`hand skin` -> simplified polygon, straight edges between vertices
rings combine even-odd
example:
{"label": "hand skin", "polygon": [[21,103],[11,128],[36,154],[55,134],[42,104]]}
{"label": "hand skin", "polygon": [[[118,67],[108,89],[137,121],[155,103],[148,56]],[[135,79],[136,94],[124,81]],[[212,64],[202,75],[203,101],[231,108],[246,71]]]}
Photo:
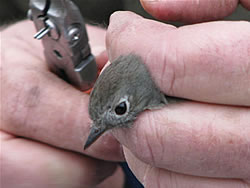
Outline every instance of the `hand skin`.
{"label": "hand skin", "polygon": [[[0,135],[1,141],[1,186],[8,188],[14,187],[25,188],[31,187],[44,188],[61,188],[65,187],[80,188],[84,187],[88,188],[95,187],[103,188],[110,187],[110,183],[116,187],[123,187],[124,178],[122,170],[118,168],[116,163],[110,161],[117,161],[123,159],[121,148],[118,142],[109,134],[103,137],[101,143],[93,145],[89,150],[83,152],[83,145],[89,133],[90,122],[87,109],[88,105],[89,95],[79,91],[59,78],[48,70],[44,57],[41,42],[33,39],[35,31],[32,21],[24,21],[9,27],[1,32],[1,56],[1,127]],[[95,27],[88,26],[90,42],[93,52],[96,56],[99,68],[102,68],[107,61],[107,54],[101,53],[105,48],[105,35],[106,31]]]}
{"label": "hand skin", "polygon": [[141,3],[145,10],[149,12],[153,16],[158,19],[162,20],[171,21],[178,21],[191,23],[195,23],[214,20],[218,20],[223,18],[232,14],[240,2],[246,9],[250,10],[250,0],[221,0],[217,1],[213,0],[210,1],[206,0],[197,0],[193,1],[187,0],[175,0],[177,1],[169,0],[140,0]]}
{"label": "hand skin", "polygon": [[[178,28],[155,21],[145,19],[131,12],[116,12],[111,17],[106,40],[108,54],[111,62],[118,57],[132,52],[142,57],[157,84],[167,95],[185,98],[193,101],[167,105],[163,109],[143,112],[130,129],[115,129],[111,132],[123,146],[126,160],[134,173],[144,186],[149,188],[153,187],[204,188],[231,188],[250,187],[250,57],[250,23],[245,21],[233,22],[218,21],[191,25]],[[171,5],[170,1],[148,1],[155,4],[167,3]],[[174,14],[179,14],[178,9]]]}

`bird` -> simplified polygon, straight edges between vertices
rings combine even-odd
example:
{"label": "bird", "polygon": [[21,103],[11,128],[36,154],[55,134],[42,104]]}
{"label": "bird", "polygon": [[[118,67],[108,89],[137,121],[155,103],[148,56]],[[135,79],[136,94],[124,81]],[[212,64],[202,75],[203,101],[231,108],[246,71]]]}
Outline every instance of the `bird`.
{"label": "bird", "polygon": [[147,67],[140,56],[133,53],[120,56],[112,62],[109,66],[104,69],[94,85],[93,89],[90,95],[88,110],[92,123],[89,135],[84,146],[84,150],[94,143],[104,132],[114,128],[122,128],[131,127],[138,116],[141,113],[145,110],[159,109],[168,104],[168,101],[164,94],[155,83]]}

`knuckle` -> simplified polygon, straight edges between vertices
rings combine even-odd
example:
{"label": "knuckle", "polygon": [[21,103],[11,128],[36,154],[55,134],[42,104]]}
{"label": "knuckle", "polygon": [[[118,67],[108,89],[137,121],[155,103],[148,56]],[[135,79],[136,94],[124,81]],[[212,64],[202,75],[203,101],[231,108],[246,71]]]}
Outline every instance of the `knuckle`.
{"label": "knuckle", "polygon": [[[138,145],[137,146],[136,151],[136,155],[143,161],[153,166],[157,166],[158,161],[163,159],[164,152],[165,152],[163,140],[163,132],[159,125],[158,126],[159,121],[154,118],[158,118],[154,116],[153,117],[151,113],[145,112],[146,113],[142,114],[143,117],[139,119],[139,124],[140,124],[144,125],[142,129],[137,129],[137,133],[138,131],[141,132],[137,134]],[[137,126],[135,127],[140,127],[138,126]]]}

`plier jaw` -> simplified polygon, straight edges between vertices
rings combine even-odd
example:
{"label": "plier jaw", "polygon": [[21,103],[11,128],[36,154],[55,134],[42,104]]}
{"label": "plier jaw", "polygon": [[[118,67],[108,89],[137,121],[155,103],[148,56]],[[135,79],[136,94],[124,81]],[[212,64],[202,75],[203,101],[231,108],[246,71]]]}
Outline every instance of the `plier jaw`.
{"label": "plier jaw", "polygon": [[68,0],[30,0],[30,8],[28,12],[28,17],[33,21],[38,32],[33,36],[37,39],[42,39],[45,57],[50,69],[55,73],[79,89],[85,91],[93,87],[94,84],[97,77],[97,67],[94,56],[91,54],[91,50],[88,41],[88,37],[84,21],[78,8],[72,1]]}

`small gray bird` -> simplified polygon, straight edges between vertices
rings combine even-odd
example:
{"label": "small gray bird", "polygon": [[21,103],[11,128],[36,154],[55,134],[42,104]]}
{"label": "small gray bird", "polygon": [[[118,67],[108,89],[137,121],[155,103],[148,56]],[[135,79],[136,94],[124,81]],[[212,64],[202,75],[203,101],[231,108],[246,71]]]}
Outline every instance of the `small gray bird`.
{"label": "small gray bird", "polygon": [[167,104],[168,102],[164,95],[155,84],[149,72],[139,56],[132,54],[125,56],[120,56],[105,69],[99,77],[95,84],[90,96],[89,110],[90,118],[92,119],[93,123],[91,127],[90,133],[85,144],[84,149],[87,148],[107,130],[118,127],[128,127],[132,125],[139,113],[147,109],[154,109],[159,108]]}

